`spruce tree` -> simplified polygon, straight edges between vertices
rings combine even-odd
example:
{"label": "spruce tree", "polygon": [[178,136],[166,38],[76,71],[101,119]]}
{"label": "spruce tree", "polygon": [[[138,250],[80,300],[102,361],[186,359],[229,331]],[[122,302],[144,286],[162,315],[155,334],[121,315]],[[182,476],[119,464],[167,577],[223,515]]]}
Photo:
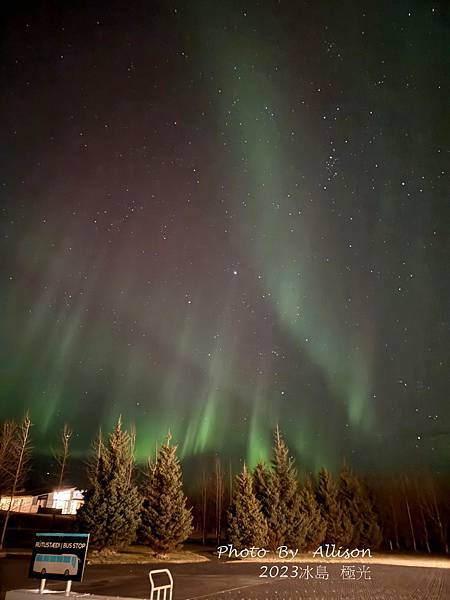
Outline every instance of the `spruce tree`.
{"label": "spruce tree", "polygon": [[120,416],[105,445],[99,437],[96,456],[88,471],[89,481],[90,486],[85,495],[85,502],[78,512],[77,516],[80,528],[84,531],[90,532],[92,545],[101,550],[107,549],[115,550],[135,540],[139,519],[142,501],[137,488],[132,481],[132,469],[134,465],[134,456],[132,444],[129,434],[122,429],[122,424]]}
{"label": "spruce tree", "polygon": [[278,491],[274,481],[274,477],[272,471],[268,469],[266,465],[262,462],[259,462],[256,466],[253,472],[253,490],[255,495],[261,506],[263,514],[267,519],[271,514],[272,508],[274,505],[278,505],[279,500]]}
{"label": "spruce tree", "polygon": [[254,493],[252,477],[244,464],[242,472],[237,476],[232,501],[228,513],[228,525],[227,530],[229,542],[237,549],[248,548],[253,546],[264,547],[267,542],[267,536],[268,530],[267,523],[262,511],[261,506]]}
{"label": "spruce tree", "polygon": [[370,493],[367,487],[349,468],[345,467],[340,473],[338,498],[342,506],[343,510],[350,520],[352,528],[352,535],[348,545],[355,547],[365,547],[378,548],[382,540],[381,530],[378,524],[378,519],[374,507],[374,503]]}
{"label": "spruce tree", "polygon": [[320,508],[315,495],[314,484],[311,478],[307,478],[301,487],[299,492],[300,498],[300,511],[303,518],[303,529],[302,534],[303,538],[301,546],[303,549],[314,548],[321,544],[324,538],[326,530],[326,523],[322,516]]}
{"label": "spruce tree", "polygon": [[348,546],[353,536],[353,529],[352,524],[348,515],[344,510],[338,497],[338,487],[330,472],[323,467],[319,472],[316,490],[316,494],[322,517],[325,526],[325,530],[323,542],[332,544]]}
{"label": "spruce tree", "polygon": [[280,545],[287,545],[292,548],[299,548],[304,545],[307,521],[306,517],[300,510],[300,497],[298,487],[298,478],[293,459],[289,455],[289,451],[281,435],[278,426],[275,432],[275,441],[273,449],[271,469],[269,471],[261,462],[255,469],[254,476],[255,494],[260,503],[268,525],[268,545],[273,551]]}
{"label": "spruce tree", "polygon": [[145,492],[141,520],[140,536],[153,550],[162,555],[174,550],[187,539],[192,531],[192,518],[191,509],[186,508],[186,497],[183,490],[181,467],[176,455],[177,447],[170,444],[171,434],[169,433],[166,443],[159,449],[156,461],[148,466],[148,477]]}
{"label": "spruce tree", "polygon": [[274,538],[278,538],[277,544],[284,544],[292,548],[299,548],[304,545],[306,526],[306,518],[301,511],[298,484],[298,475],[293,458],[289,456],[289,450],[277,426],[275,433],[275,442],[273,450],[272,466],[273,470],[273,482],[276,491],[274,495],[278,500],[278,504],[273,506],[271,518],[272,532],[276,532]]}

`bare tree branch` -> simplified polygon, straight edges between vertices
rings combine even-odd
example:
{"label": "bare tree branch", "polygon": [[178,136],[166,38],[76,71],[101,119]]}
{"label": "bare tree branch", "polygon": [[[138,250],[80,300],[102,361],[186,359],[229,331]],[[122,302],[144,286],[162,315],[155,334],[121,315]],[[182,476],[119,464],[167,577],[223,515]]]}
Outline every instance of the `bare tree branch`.
{"label": "bare tree branch", "polygon": [[8,445],[11,464],[14,474],[10,489],[10,499],[8,508],[4,520],[0,542],[0,548],[3,548],[8,523],[15,496],[18,490],[22,487],[28,468],[31,452],[30,440],[29,436],[31,425],[31,421],[27,412],[22,422],[14,427],[14,435],[9,440]]}
{"label": "bare tree branch", "polygon": [[63,481],[68,459],[70,454],[70,441],[73,434],[73,430],[65,423],[60,435],[60,444],[57,450],[53,452],[54,457],[59,466],[59,470],[58,489],[62,487]]}

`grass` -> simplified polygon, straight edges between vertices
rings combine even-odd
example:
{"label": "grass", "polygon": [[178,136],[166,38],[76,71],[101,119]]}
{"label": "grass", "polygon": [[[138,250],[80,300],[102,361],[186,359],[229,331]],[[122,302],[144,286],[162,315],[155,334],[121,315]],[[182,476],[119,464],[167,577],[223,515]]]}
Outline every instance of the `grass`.
{"label": "grass", "polygon": [[159,555],[149,549],[142,546],[129,546],[119,551],[111,551],[107,550],[101,551],[90,551],[88,557],[88,564],[138,564],[167,563],[178,564],[208,562],[210,559],[206,554],[183,549],[172,552],[164,556]]}

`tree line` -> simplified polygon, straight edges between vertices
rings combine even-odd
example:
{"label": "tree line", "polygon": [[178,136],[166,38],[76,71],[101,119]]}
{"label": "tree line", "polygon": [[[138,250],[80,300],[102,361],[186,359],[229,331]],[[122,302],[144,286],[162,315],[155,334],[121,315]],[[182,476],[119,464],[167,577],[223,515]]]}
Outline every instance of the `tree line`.
{"label": "tree line", "polygon": [[[354,547],[378,547],[382,541],[381,532],[370,492],[348,468],[342,471],[337,486],[326,469],[320,472],[317,482],[308,479],[299,487],[298,473],[280,432],[277,427],[274,444],[272,464],[268,467],[261,462],[251,473],[245,465],[236,478],[227,513],[226,531],[229,542],[238,549],[254,546],[267,547],[274,550],[281,545],[301,549],[317,546],[323,542]],[[89,465],[89,486],[84,503],[77,515],[80,528],[91,533],[92,543],[100,549],[115,549],[136,540],[151,547],[159,555],[176,549],[193,531],[193,517],[184,492],[180,464],[169,434],[164,444],[160,447],[154,460],[149,460],[141,486],[136,483],[134,457],[135,434],[123,430],[120,418],[113,431],[105,441],[101,433],[95,443],[94,457]]]}
{"label": "tree line", "polygon": [[[275,549],[281,545],[304,550],[326,543],[351,548],[384,548],[393,551],[405,550],[448,553],[449,520],[448,483],[428,476],[377,478],[368,483],[346,465],[336,476],[322,468],[317,475],[300,476],[280,431],[276,428],[270,464],[259,463],[252,471],[245,464],[238,475],[233,476],[231,464],[227,474],[217,458],[212,477],[202,472],[197,491],[191,489],[188,500],[183,488],[181,467],[170,434],[143,470],[137,466],[135,458],[135,429],[124,430],[120,417],[113,430],[106,436],[100,431],[93,445],[93,452],[87,466],[88,484],[83,505],[77,515],[78,528],[91,532],[92,544],[100,550],[114,550],[136,541],[163,555],[177,548],[195,531],[204,543],[214,540],[217,544],[225,538],[237,549],[254,546]],[[6,421],[0,427],[0,493],[9,497],[9,507],[4,513],[1,538],[3,544],[14,497],[23,489],[31,457],[30,434],[31,422],[27,414],[22,422]],[[58,447],[54,454],[57,467],[55,478],[59,487],[63,484],[70,453],[71,429],[66,424],[61,432]]]}
{"label": "tree line", "polygon": [[334,544],[354,548],[378,548],[383,541],[372,495],[366,485],[348,468],[341,470],[337,483],[326,469],[321,469],[316,480],[310,476],[299,483],[298,473],[285,441],[277,427],[275,434],[271,465],[259,463],[251,473],[244,464],[242,472],[237,476],[235,488],[228,514],[227,538],[238,549],[253,546],[268,547],[273,550],[282,545],[301,550],[315,548],[324,543]]}

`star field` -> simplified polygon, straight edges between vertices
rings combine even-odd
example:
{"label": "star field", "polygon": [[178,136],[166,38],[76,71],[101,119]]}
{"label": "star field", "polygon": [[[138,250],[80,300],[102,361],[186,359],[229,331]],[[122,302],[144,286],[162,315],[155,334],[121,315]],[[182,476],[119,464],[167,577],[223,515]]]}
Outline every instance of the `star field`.
{"label": "star field", "polygon": [[18,3],[8,8],[3,28],[1,122],[3,157],[1,175],[1,330],[0,417],[19,416],[30,407],[35,447],[48,453],[63,422],[69,422],[75,431],[74,452],[84,456],[99,425],[110,427],[120,413],[137,426],[139,458],[143,459],[170,427],[184,457],[216,452],[252,463],[268,456],[273,428],[279,423],[291,448],[308,468],[337,467],[344,457],[362,469],[422,466],[439,470],[449,459],[448,351],[449,83],[450,12],[446,2],[289,3],[264,1],[259,3],[157,2],[54,4]]}

